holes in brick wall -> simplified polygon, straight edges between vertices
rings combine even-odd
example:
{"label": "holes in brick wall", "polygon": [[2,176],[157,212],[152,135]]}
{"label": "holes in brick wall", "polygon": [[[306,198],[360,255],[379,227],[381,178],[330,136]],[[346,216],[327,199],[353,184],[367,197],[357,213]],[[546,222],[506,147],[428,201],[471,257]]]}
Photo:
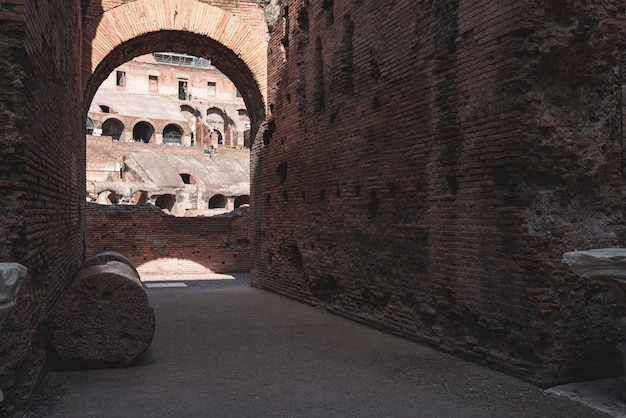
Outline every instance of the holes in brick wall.
{"label": "holes in brick wall", "polygon": [[354,24],[349,15],[345,15],[343,22],[343,33],[341,51],[338,58],[338,82],[341,87],[342,94],[350,95],[353,94],[354,84],[354,51],[353,44]]}
{"label": "holes in brick wall", "polygon": [[322,9],[330,13],[328,17],[331,24],[334,22],[334,0],[323,0],[322,5]]}
{"label": "holes in brick wall", "polygon": [[286,190],[285,189],[282,193],[283,199],[284,201],[288,201],[289,199],[288,191]]}
{"label": "holes in brick wall", "polygon": [[329,117],[329,121],[330,125],[333,125],[336,121],[339,115],[339,111],[338,110],[334,110]]}
{"label": "holes in brick wall", "polygon": [[376,190],[371,190],[370,193],[369,200],[367,206],[370,218],[374,218],[377,216],[378,208],[378,200]]}
{"label": "holes in brick wall", "polygon": [[494,168],[494,180],[496,188],[501,190],[508,187],[509,183],[510,176],[507,170],[506,166],[498,166]]}
{"label": "holes in brick wall", "polygon": [[530,172],[528,178],[528,182],[538,186],[549,187],[563,186],[564,182],[561,176],[557,174],[553,174],[542,172]]}
{"label": "holes in brick wall", "polygon": [[360,197],[361,195],[361,187],[357,185],[356,187],[355,185],[355,195],[356,197]]}
{"label": "holes in brick wall", "polygon": [[268,146],[273,135],[276,131],[276,125],[274,120],[270,120],[267,124],[267,126],[263,133],[263,141],[264,145]]}
{"label": "holes in brick wall", "polygon": [[283,38],[281,42],[283,46],[287,49],[289,45],[289,35],[290,29],[289,12],[289,8],[286,4],[283,10],[284,28]]}
{"label": "holes in brick wall", "polygon": [[300,30],[305,32],[309,30],[309,26],[308,7],[307,9],[306,7],[299,10],[297,20],[298,26]]}
{"label": "holes in brick wall", "polygon": [[379,81],[381,77],[381,73],[377,58],[376,59],[375,53],[373,50],[370,52],[371,56],[369,63],[369,67],[370,77],[371,77],[373,81],[377,82]]}
{"label": "holes in brick wall", "polygon": [[298,246],[295,244],[286,245],[281,243],[280,250],[281,254],[288,263],[292,266],[296,268],[301,268],[303,265],[303,257],[300,251]]}
{"label": "holes in brick wall", "polygon": [[320,190],[319,197],[320,195],[320,201],[324,201],[326,197],[326,193],[324,189]]}
{"label": "holes in brick wall", "polygon": [[287,103],[291,103],[291,96],[288,92],[285,97],[286,97],[286,99]]}
{"label": "holes in brick wall", "polygon": [[301,196],[303,201],[306,201],[306,193],[305,191],[301,191]]}
{"label": "holes in brick wall", "polygon": [[311,292],[314,296],[316,300],[325,303],[331,302],[333,295],[337,293],[339,287],[337,281],[333,275],[325,275],[318,277],[310,277],[309,287]]}
{"label": "holes in brick wall", "polygon": [[266,198],[266,203],[269,204],[271,200],[271,194],[269,193],[267,193]]}
{"label": "holes in brick wall", "polygon": [[317,113],[323,113],[325,110],[325,97],[324,74],[324,67],[322,51],[322,43],[320,38],[318,37],[315,43],[315,55],[314,62],[315,80],[313,97],[314,105],[314,111]]}
{"label": "holes in brick wall", "polygon": [[281,185],[285,183],[287,179],[288,170],[288,166],[287,162],[282,162],[276,167],[276,172],[279,178],[279,185]]}
{"label": "holes in brick wall", "polygon": [[459,188],[459,184],[458,179],[455,175],[450,175],[446,177],[446,180],[448,184],[450,192],[453,195],[457,195]]}
{"label": "holes in brick wall", "polygon": [[338,187],[336,190],[336,195],[339,199],[341,196],[341,191]]}
{"label": "holes in brick wall", "polygon": [[395,197],[396,195],[396,187],[394,183],[388,183],[388,190],[391,197]]}
{"label": "holes in brick wall", "polygon": [[372,109],[374,110],[378,110],[381,106],[382,105],[381,101],[379,97],[377,97],[373,99],[372,104]]}

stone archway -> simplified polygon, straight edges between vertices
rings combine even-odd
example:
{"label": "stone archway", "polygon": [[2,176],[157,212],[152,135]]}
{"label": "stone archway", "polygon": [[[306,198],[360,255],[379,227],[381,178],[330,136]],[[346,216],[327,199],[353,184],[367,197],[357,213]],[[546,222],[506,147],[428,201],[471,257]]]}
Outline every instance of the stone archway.
{"label": "stone archway", "polygon": [[120,140],[121,136],[124,131],[125,127],[123,123],[119,119],[115,118],[110,118],[103,122],[102,127],[102,135],[106,136],[110,136],[116,140]]}
{"label": "stone archway", "polygon": [[[84,36],[82,64],[83,88],[86,106],[88,106],[99,85],[116,66],[138,55],[159,50],[185,53],[208,58],[234,83],[242,94],[251,117],[252,128],[255,132],[265,118],[265,98],[267,90],[267,27],[251,23],[255,19],[262,21],[262,9],[248,5],[246,13],[259,15],[253,19],[246,19],[234,13],[198,0],[173,0],[166,2],[159,0],[135,0],[105,11],[101,16],[86,23],[83,29]],[[238,6],[230,5],[233,10]]]}
{"label": "stone archway", "polygon": [[139,121],[133,128],[133,140],[140,140],[145,143],[149,143],[153,137],[155,131],[153,126],[149,123],[144,121]]}

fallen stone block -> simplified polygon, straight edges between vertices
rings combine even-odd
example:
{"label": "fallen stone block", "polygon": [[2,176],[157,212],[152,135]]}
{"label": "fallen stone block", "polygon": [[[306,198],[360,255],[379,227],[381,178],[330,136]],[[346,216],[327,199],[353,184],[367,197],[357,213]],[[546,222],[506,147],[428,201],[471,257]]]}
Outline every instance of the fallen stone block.
{"label": "fallen stone block", "polygon": [[91,266],[104,264],[110,261],[116,261],[121,262],[129,266],[139,278],[139,274],[135,267],[132,263],[127,257],[120,253],[112,251],[105,251],[107,252],[102,252],[84,261],[81,266],[81,270]]}
{"label": "fallen stone block", "polygon": [[79,271],[73,283],[61,296],[53,308],[51,313],[49,333],[52,346],[62,360],[97,361],[126,364],[148,349],[152,341],[155,325],[155,316],[135,268],[122,261],[106,261],[102,264],[85,266]]}

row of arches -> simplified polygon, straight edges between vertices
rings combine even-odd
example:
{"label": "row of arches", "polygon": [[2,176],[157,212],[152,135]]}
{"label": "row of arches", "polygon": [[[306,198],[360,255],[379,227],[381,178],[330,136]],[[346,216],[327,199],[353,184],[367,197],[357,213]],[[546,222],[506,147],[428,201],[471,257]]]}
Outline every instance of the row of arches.
{"label": "row of arches", "polygon": [[[119,140],[126,127],[122,121],[116,118],[109,118],[102,123],[101,132],[101,136],[110,136],[115,140]],[[155,138],[155,129],[153,125],[148,122],[140,121],[135,124],[132,131],[132,135],[133,139],[148,143]],[[164,128],[162,134],[163,144],[181,144],[183,136],[183,129],[179,126],[175,124],[167,124]],[[86,125],[86,131],[88,135],[94,134],[94,123],[91,118],[87,118]]]}
{"label": "row of arches", "polygon": [[[106,190],[101,192],[98,196],[96,203],[107,205],[113,205],[121,202],[121,197],[114,190]],[[171,211],[176,203],[176,196],[172,194],[164,194],[159,196],[154,200],[153,204],[159,208]],[[229,198],[222,194],[217,194],[208,199],[208,209],[228,209]],[[135,205],[140,204],[149,203],[148,193],[144,191],[135,191],[132,195],[129,203]],[[250,205],[250,195],[242,195],[234,198],[233,203],[233,210],[245,205]]]}

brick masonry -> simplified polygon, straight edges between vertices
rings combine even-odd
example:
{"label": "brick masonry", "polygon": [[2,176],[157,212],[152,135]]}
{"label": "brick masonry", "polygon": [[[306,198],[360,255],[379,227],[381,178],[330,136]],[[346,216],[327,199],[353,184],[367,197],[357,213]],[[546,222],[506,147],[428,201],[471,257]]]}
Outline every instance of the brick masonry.
{"label": "brick masonry", "polygon": [[84,257],[85,145],[81,113],[83,106],[80,90],[80,14],[80,5],[75,1],[38,2],[11,0],[0,3],[0,140],[1,144],[0,185],[2,212],[0,219],[1,260],[19,262],[28,268],[28,275],[21,287],[17,305],[0,329],[0,390],[4,392],[5,402],[0,404],[0,416],[15,405],[25,403],[45,367],[46,351],[43,330],[49,310]]}
{"label": "brick masonry", "polygon": [[[115,251],[124,255],[141,271],[142,266],[152,261],[164,261],[168,259],[188,260],[190,266],[201,266],[216,273],[244,272],[250,270],[249,243],[248,235],[249,221],[248,210],[240,210],[231,215],[210,217],[184,218],[164,214],[161,209],[151,205],[129,206],[125,205],[109,206],[94,204],[87,204],[87,232],[86,248],[87,258],[105,251]],[[180,273],[197,272],[198,269],[187,271],[180,271]]]}
{"label": "brick masonry", "polygon": [[[7,0],[0,3],[0,153],[2,261],[18,261],[30,269],[17,305],[0,331],[0,386],[5,396],[2,413],[26,402],[45,365],[44,327],[48,311],[86,255],[85,157],[84,118],[90,97],[109,71],[137,54],[167,50],[222,57],[221,66],[245,96],[254,131],[265,120],[265,98],[269,115],[252,148],[252,273],[254,284],[503,370],[540,385],[619,372],[619,357],[612,347],[620,339],[614,295],[608,290],[576,278],[559,264],[562,251],[626,244],[623,222],[623,135],[620,128],[624,9],[622,0],[423,1],[325,0],[286,0],[272,19],[268,48],[253,52],[246,41],[260,33],[263,46],[268,36],[255,2],[232,0],[156,2],[152,0],[87,1],[57,0],[50,2]],[[222,23],[243,23],[239,38],[207,38],[209,28],[183,27],[180,22],[197,24],[189,4]],[[149,33],[143,33],[141,14],[166,18]],[[155,9],[181,4],[180,14]]]}
{"label": "brick masonry", "polygon": [[624,3],[619,1],[569,1],[441,2],[311,1],[291,0],[284,3],[282,17],[275,23],[269,44],[268,95],[270,117],[252,151],[253,283],[458,355],[475,360],[542,385],[619,373],[622,365],[613,344],[621,339],[613,292],[572,275],[560,263],[561,254],[569,250],[624,245],[623,213],[622,142],[620,127],[620,49],[624,39]]}

